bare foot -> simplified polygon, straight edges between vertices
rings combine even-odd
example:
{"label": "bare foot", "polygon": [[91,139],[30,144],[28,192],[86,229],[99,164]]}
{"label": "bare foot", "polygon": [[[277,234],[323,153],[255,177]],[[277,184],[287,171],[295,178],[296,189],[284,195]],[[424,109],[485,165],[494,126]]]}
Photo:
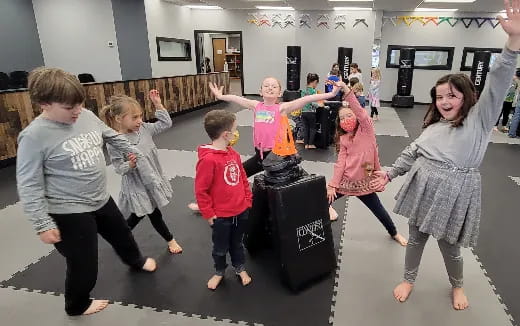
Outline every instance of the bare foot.
{"label": "bare foot", "polygon": [[188,208],[193,211],[195,212],[199,212],[200,211],[199,207],[197,203],[190,203],[189,205],[188,203]]}
{"label": "bare foot", "polygon": [[453,288],[452,292],[453,296],[453,306],[455,310],[463,310],[469,307],[468,299],[464,293],[464,292],[463,288]]}
{"label": "bare foot", "polygon": [[405,302],[410,294],[413,288],[413,284],[403,281],[393,290],[393,293],[396,300],[400,302]]}
{"label": "bare foot", "polygon": [[181,246],[173,239],[172,240],[168,242],[168,248],[170,252],[170,253],[174,254],[178,254],[182,253],[183,250]]}
{"label": "bare foot", "polygon": [[82,315],[88,315],[93,314],[99,312],[104,309],[108,306],[109,302],[108,300],[92,300],[91,305],[84,311]]}
{"label": "bare foot", "polygon": [[215,290],[218,286],[222,280],[223,278],[223,276],[215,275],[211,277],[207,284],[208,289],[213,290]]}
{"label": "bare foot", "polygon": [[237,274],[240,277],[242,285],[245,286],[249,285],[250,284],[252,280],[251,278],[246,271],[243,271]]}
{"label": "bare foot", "polygon": [[156,270],[157,266],[156,261],[152,258],[147,258],[143,266],[142,265],[142,270],[149,272],[153,272]]}
{"label": "bare foot", "polygon": [[329,216],[331,221],[334,221],[338,219],[338,214],[335,209],[331,206],[329,206]]}
{"label": "bare foot", "polygon": [[398,233],[399,234],[397,234],[392,238],[402,246],[407,246],[408,241],[407,240],[407,239],[402,236],[402,235]]}

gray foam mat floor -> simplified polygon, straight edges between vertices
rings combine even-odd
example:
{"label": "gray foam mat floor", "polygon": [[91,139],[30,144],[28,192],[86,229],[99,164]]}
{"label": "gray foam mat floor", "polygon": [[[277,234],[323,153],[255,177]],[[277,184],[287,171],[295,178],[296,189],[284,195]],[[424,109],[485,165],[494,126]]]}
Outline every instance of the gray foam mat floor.
{"label": "gray foam mat floor", "polygon": [[[106,298],[112,301],[165,310],[204,317],[212,317],[218,320],[244,321],[274,326],[281,325],[327,325],[329,320],[335,279],[335,272],[297,294],[290,291],[282,284],[278,275],[278,265],[272,252],[267,251],[252,258],[248,256],[246,265],[253,278],[253,283],[247,287],[243,287],[229,270],[225,281],[214,293],[206,288],[207,279],[212,275],[211,240],[210,229],[205,220],[193,214],[185,207],[191,198],[193,179],[184,177],[178,177],[171,181],[175,192],[174,200],[162,210],[176,238],[184,249],[183,254],[173,256],[166,252],[166,244],[152,228],[146,219],[133,231],[143,253],[157,258],[159,269],[154,273],[150,274],[131,271],[118,260],[114,252],[104,241],[100,241],[99,258],[99,275],[97,284],[91,296],[98,298]],[[23,288],[48,292],[63,293],[65,267],[63,257],[54,251],[2,283],[3,287]],[[341,229],[341,222],[333,223],[333,232],[337,253]],[[337,209],[342,214],[345,200],[341,199],[334,204]]]}

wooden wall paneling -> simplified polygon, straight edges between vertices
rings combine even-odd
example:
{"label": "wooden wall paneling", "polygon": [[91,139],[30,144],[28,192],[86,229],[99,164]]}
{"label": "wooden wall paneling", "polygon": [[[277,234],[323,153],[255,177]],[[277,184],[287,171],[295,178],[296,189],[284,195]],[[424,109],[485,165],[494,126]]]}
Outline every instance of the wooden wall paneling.
{"label": "wooden wall paneling", "polygon": [[[208,85],[210,81],[224,87],[224,93],[229,93],[229,73],[211,73],[198,75],[169,77],[144,80],[104,83],[84,84],[86,96],[84,106],[98,115],[102,107],[107,104],[111,95],[125,94],[136,99],[142,105],[145,119],[148,120],[154,117],[152,104],[148,97],[149,89],[158,89],[161,94],[163,103],[170,113],[176,113],[214,102],[215,100],[210,91]],[[0,92],[0,160],[16,157],[17,138],[20,131],[39,115],[39,107],[31,103],[28,90],[11,92]]]}

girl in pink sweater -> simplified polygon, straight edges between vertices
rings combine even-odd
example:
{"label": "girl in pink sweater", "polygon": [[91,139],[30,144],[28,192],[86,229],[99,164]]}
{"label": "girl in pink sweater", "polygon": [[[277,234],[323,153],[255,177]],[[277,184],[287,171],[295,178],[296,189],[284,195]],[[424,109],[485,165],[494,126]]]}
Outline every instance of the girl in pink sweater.
{"label": "girl in pink sweater", "polygon": [[[374,171],[380,171],[380,165],[374,128],[372,121],[365,110],[360,105],[354,93],[349,87],[344,85],[345,93],[344,102],[338,113],[336,136],[336,147],[338,154],[338,159],[334,167],[334,174],[327,186],[327,195],[330,203],[345,195],[358,197],[372,212],[384,226],[392,238],[404,247],[408,241],[399,234],[390,216],[375,193],[382,190],[373,182],[376,178]],[[335,216],[331,211],[331,217]]]}

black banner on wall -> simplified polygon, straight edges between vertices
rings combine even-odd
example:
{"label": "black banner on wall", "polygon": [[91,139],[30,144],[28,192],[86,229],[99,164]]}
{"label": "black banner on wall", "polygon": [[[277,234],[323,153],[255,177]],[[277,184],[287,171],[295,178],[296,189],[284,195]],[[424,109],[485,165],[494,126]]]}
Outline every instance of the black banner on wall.
{"label": "black banner on wall", "polygon": [[340,72],[343,80],[347,80],[350,73],[350,65],[352,62],[352,58],[353,48],[339,47],[338,50],[338,60],[337,62],[339,65]]}
{"label": "black banner on wall", "polygon": [[478,97],[482,91],[484,87],[488,71],[489,71],[489,67],[491,56],[491,51],[475,51],[474,54],[473,63],[471,71],[471,79],[476,89]]}
{"label": "black banner on wall", "polygon": [[301,46],[287,46],[287,90],[291,91],[300,90],[300,81],[301,59]]}
{"label": "black banner on wall", "polygon": [[400,48],[399,65],[397,86],[397,95],[402,96],[410,96],[411,94],[413,76],[415,53],[415,48]]}

